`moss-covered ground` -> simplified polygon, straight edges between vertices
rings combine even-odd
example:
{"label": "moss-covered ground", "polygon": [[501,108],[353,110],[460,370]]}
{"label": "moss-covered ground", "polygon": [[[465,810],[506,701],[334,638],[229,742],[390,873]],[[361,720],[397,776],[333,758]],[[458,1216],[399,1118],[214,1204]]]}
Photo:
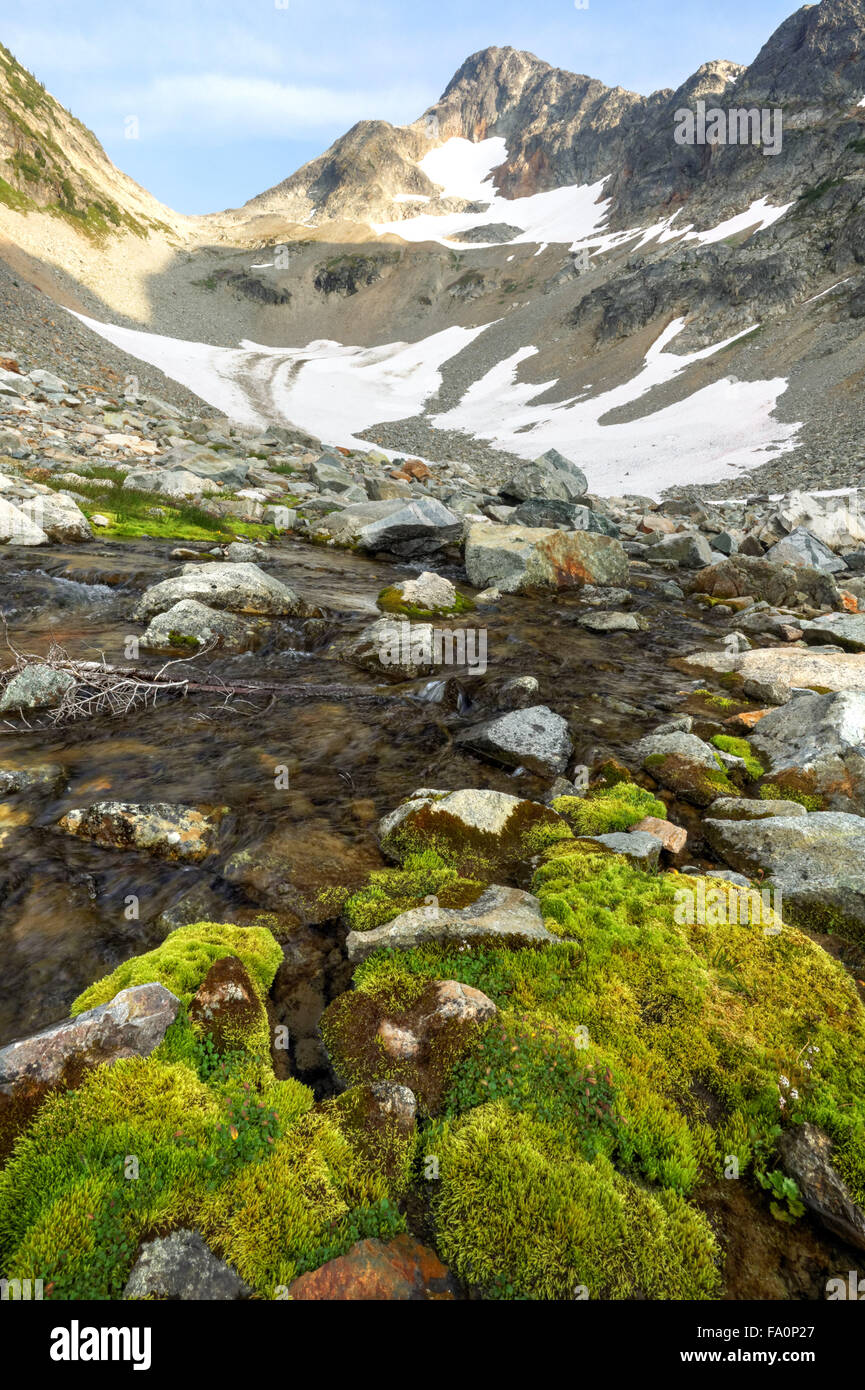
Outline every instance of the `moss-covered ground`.
{"label": "moss-covered ground", "polygon": [[[353,990],[327,1012],[340,1024],[322,1031],[347,1092],[320,1105],[297,1080],[276,1080],[262,1019],[219,1056],[187,1020],[185,1009],[215,959],[232,954],[242,960],[263,1004],[281,953],[269,930],[202,923],[173,932],[156,950],[127,962],[79,996],[73,1011],[92,1008],[130,985],[156,979],[178,994],[184,1009],[154,1054],[95,1069],[75,1089],[48,1097],[17,1141],[0,1179],[0,1261],[9,1278],[43,1277],[52,1297],[119,1297],[142,1237],[192,1224],[263,1298],[366,1235],[392,1235],[421,1207],[428,1215],[425,1235],[466,1286],[488,1299],[708,1299],[724,1295],[723,1259],[714,1230],[700,1206],[701,1190],[731,1172],[765,1205],[783,1187],[788,1207],[773,1214],[793,1220],[802,1208],[780,1171],[777,1147],[782,1127],[808,1120],[827,1132],[835,1146],[833,1161],[856,1201],[865,1201],[865,1012],[844,969],[805,935],[780,921],[740,920],[731,884],[670,873],[648,873],[569,837],[545,845],[532,884],[556,944],[443,943],[373,954],[355,970]],[[369,1081],[402,1079],[392,1054],[377,1072],[369,1037],[360,1065],[352,1054],[351,1018],[421,1018],[435,981],[455,979],[486,993],[497,1014],[441,1051],[416,1136],[407,1137],[372,1104]],[[476,891],[457,875],[465,848],[440,843],[434,853],[416,850],[341,906],[356,926],[372,925],[431,893]],[[600,830],[646,806],[622,783],[584,800]],[[731,905],[703,924],[680,906],[700,885]]]}

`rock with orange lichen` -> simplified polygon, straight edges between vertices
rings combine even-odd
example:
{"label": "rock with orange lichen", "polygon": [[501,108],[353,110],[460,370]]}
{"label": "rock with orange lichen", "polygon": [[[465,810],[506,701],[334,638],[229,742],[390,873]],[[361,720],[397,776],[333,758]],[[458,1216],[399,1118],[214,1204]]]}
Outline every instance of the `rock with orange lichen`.
{"label": "rock with orange lichen", "polygon": [[518,593],[579,588],[586,584],[605,586],[620,585],[627,581],[629,569],[627,556],[620,542],[612,537],[587,531],[567,532],[549,528],[475,523],[469,528],[465,550],[465,566],[471,583],[480,590],[494,584],[503,592]]}
{"label": "rock with orange lichen", "polygon": [[163,859],[197,863],[212,851],[216,829],[222,809],[206,811],[186,806],[161,803],[136,804],[102,800],[88,807],[70,810],[57,824],[57,828],[67,834],[92,841],[100,846],[143,851]]}
{"label": "rock with orange lichen", "polygon": [[405,1301],[451,1300],[457,1295],[457,1283],[432,1249],[422,1245],[410,1235],[401,1235],[388,1242],[372,1239],[359,1240],[346,1254],[329,1261],[316,1270],[299,1276],[289,1287],[289,1298],[306,1301],[318,1300]]}

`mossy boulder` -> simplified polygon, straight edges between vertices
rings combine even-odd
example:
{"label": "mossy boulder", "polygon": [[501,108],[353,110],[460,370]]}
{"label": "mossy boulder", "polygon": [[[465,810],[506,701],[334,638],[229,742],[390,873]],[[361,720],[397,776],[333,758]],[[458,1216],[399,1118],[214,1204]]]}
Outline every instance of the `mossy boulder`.
{"label": "mossy boulder", "polygon": [[421,789],[379,823],[379,836],[383,854],[397,862],[404,862],[410,854],[431,849],[462,875],[488,881],[499,872],[514,872],[518,866],[557,841],[572,838],[572,833],[564,820],[549,807],[505,793],[488,790],[464,789],[452,792]]}
{"label": "mossy boulder", "polygon": [[214,962],[189,1004],[188,1015],[190,1023],[211,1040],[215,1048],[221,1052],[243,1043],[251,1034],[267,1032],[267,1017],[265,1008],[253,981],[241,960],[234,956],[225,956]]}
{"label": "mossy boulder", "polygon": [[[266,1035],[250,1017],[232,1034],[230,1051],[216,1055],[203,1033],[180,1014],[149,1057],[129,1057],[87,1072],[76,1089],[51,1095],[21,1135],[0,1177],[0,1263],[10,1278],[44,1278],[47,1299],[120,1298],[134,1264],[140,1241],[155,1232],[197,1232],[216,1260],[226,1262],[257,1297],[277,1297],[297,1275],[342,1254],[361,1238],[390,1240],[405,1227],[392,1199],[409,1170],[413,1136],[404,1136],[392,1178],[382,1170],[382,1147],[348,1103],[315,1109],[312,1092],[294,1080],[275,1079]],[[77,1000],[78,1009],[116,991],[117,981],[168,980],[188,1006],[215,962],[238,956],[256,995],[263,1000],[282,954],[269,931],[205,923],[178,930],[154,951],[124,965]]]}
{"label": "mossy boulder", "polygon": [[377,605],[383,613],[400,615],[411,619],[428,620],[444,616],[455,616],[474,611],[475,606],[472,600],[460,593],[448,578],[425,570],[419,575],[383,589],[378,596]]}
{"label": "mossy boulder", "polygon": [[327,1009],[321,1019],[321,1032],[337,1075],[352,1083],[387,1081],[411,1088],[428,1114],[434,1113],[440,1106],[448,1078],[456,1060],[472,1042],[479,1030],[497,1012],[494,1003],[480,991],[452,980],[436,980],[422,987],[416,995],[399,1003],[377,991],[355,990],[339,997]]}

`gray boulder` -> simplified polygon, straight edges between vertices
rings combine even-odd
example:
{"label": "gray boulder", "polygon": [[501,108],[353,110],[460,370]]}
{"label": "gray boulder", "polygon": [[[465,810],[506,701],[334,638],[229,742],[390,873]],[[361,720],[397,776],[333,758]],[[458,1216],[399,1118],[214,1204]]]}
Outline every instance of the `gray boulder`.
{"label": "gray boulder", "polygon": [[220,1301],[246,1299],[252,1296],[252,1291],[232,1267],[214,1255],[197,1231],[182,1228],[166,1236],[158,1237],[143,1244],[124,1290],[124,1299],[156,1299],[186,1301]]}
{"label": "gray boulder", "polygon": [[613,832],[596,836],[580,837],[582,841],[600,844],[613,853],[622,855],[638,867],[645,869],[656,868],[664,842],[658,837],[645,831],[633,830],[629,832]]}
{"label": "gray boulder", "polygon": [[462,518],[436,499],[422,496],[403,505],[396,511],[366,525],[358,532],[357,543],[364,549],[373,551],[385,550],[405,558],[429,555],[461,539],[463,527]]}
{"label": "gray boulder", "polygon": [[645,624],[635,615],[619,612],[605,612],[601,611],[584,614],[578,620],[580,625],[588,630],[601,634],[607,634],[625,631],[641,631]]}
{"label": "gray boulder", "polygon": [[65,1083],[82,1069],[134,1056],[148,1056],[162,1041],[168,1028],[177,1016],[181,1001],[161,984],[147,983],[120,991],[110,1002],[66,1020],[53,1024],[26,1038],[11,1042],[0,1050],[0,1095],[10,1097],[22,1087],[52,1087]]}
{"label": "gray boulder", "polygon": [[772,774],[794,771],[802,787],[823,797],[825,804],[836,810],[857,812],[865,808],[865,691],[846,690],[835,693],[798,695],[787,704],[771,710],[754,726],[750,742],[768,763]]}
{"label": "gray boulder", "polygon": [[214,562],[201,564],[186,564],[180,576],[162,581],[146,591],[136,609],[136,618],[148,619],[184,599],[195,599],[213,608],[235,612],[277,616],[304,616],[308,611],[307,606],[292,589],[251,563]]}
{"label": "gray boulder", "polygon": [[545,928],[538,900],[531,894],[515,888],[491,885],[470,905],[460,908],[441,907],[435,898],[416,908],[403,913],[391,921],[371,930],[349,932],[346,945],[350,962],[359,962],[379,948],[408,949],[430,942],[472,942],[496,938],[500,943],[513,941],[552,943],[559,940]]}
{"label": "gray boulder", "polygon": [[865,613],[832,612],[821,616],[802,625],[804,640],[810,644],[834,644],[848,651],[865,651]]}
{"label": "gray boulder", "polygon": [[830,574],[846,571],[847,565],[805,527],[797,527],[781,540],[777,542],[766,551],[765,559],[773,563],[787,563],[797,566],[805,566]]}
{"label": "gray boulder", "polygon": [[542,774],[564,773],[573,750],[567,721],[543,704],[513,711],[462,731],[455,739],[455,744],[488,759],[512,767],[521,766]]}
{"label": "gray boulder", "polygon": [[323,492],[342,493],[357,487],[357,479],[348,472],[340,461],[332,455],[324,454],[316,461],[310,465],[308,476],[318,489]]}
{"label": "gray boulder", "polygon": [[651,550],[652,559],[662,560],[686,569],[700,569],[712,563],[713,557],[712,550],[707,539],[699,532],[686,531],[667,535],[661,535]]}
{"label": "gray boulder", "polygon": [[856,1203],[832,1163],[833,1143],[825,1133],[810,1123],[790,1125],[783,1133],[778,1145],[784,1170],[797,1184],[802,1200],[823,1226],[850,1246],[865,1251],[865,1212]]}
{"label": "gray boulder", "polygon": [[514,498],[519,501],[526,501],[530,498],[547,498],[565,501],[576,501],[588,492],[588,483],[581,470],[557,451],[552,449],[530,463],[522,465],[502,487],[501,495],[506,498]]}
{"label": "gray boulder", "polygon": [[865,819],[856,815],[836,812],[813,812],[803,816],[770,818],[756,821],[705,819],[701,827],[710,846],[730,867],[752,878],[762,874],[762,884],[781,890],[784,905],[780,915],[802,925],[845,933],[854,940],[865,941]]}
{"label": "gray boulder", "polygon": [[67,691],[76,684],[74,677],[68,672],[53,669],[49,666],[34,662],[15,674],[7,683],[0,699],[0,712],[31,710],[58,707]]}
{"label": "gray boulder", "polygon": [[202,647],[216,642],[224,650],[247,651],[257,644],[261,629],[267,625],[261,620],[250,620],[211,608],[193,599],[186,599],[178,602],[153,618],[139,642],[144,649],[162,651]]}

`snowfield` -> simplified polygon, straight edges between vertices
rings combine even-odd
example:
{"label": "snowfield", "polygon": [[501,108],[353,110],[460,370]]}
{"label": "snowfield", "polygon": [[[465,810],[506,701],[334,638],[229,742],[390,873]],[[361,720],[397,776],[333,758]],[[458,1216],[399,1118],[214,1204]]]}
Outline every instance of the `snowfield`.
{"label": "snowfield", "polygon": [[[771,414],[787,385],[785,377],[751,383],[724,378],[661,409],[648,410],[633,421],[612,423],[604,419],[616,409],[632,404],[744,334],[684,356],[665,350],[685,323],[681,318],[668,326],[647,353],[641,369],[630,381],[594,397],[533,405],[557,383],[527,383],[516,380],[520,364],[539,350],[529,345],[500,363],[469,387],[458,406],[429,419],[434,427],[468,432],[523,459],[532,459],[553,446],[577,461],[586,473],[591,490],[604,495],[633,491],[652,496],[675,484],[720,482],[794,448],[799,423],[780,423]],[[366,449],[372,446],[354,435],[378,423],[419,415],[441,386],[443,365],[488,327],[453,327],[412,344],[401,342],[366,348],[321,339],[301,348],[269,348],[246,341],[237,348],[214,347],[76,317],[128,354],[155,366],[240,423],[262,427],[270,423],[292,423],[329,442]]]}
{"label": "snowfield", "polygon": [[[495,136],[475,143],[460,137],[452,137],[421,159],[417,167],[442,189],[441,196],[488,204],[483,212],[438,214],[425,212],[402,220],[369,224],[377,235],[394,234],[409,242],[434,241],[447,246],[474,250],[499,243],[459,241],[464,232],[496,222],[506,222],[522,229],[508,244],[539,243],[539,252],[549,243],[566,243],[572,252],[590,245],[594,251],[606,251],[639,236],[638,248],[655,239],[660,243],[679,239],[709,244],[748,230],[752,233],[766,228],[782,217],[791,205],[770,206],[765,198],[754,201],[748,209],[703,232],[693,231],[693,223],[673,228],[678,212],[649,228],[636,228],[615,232],[604,231],[611,202],[602,198],[605,179],[591,185],[571,185],[516,199],[507,199],[494,190],[493,172],[508,157],[505,139]],[[420,195],[398,194],[394,201],[402,203],[428,201]]]}

